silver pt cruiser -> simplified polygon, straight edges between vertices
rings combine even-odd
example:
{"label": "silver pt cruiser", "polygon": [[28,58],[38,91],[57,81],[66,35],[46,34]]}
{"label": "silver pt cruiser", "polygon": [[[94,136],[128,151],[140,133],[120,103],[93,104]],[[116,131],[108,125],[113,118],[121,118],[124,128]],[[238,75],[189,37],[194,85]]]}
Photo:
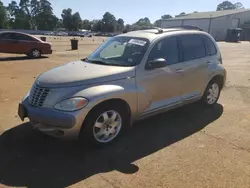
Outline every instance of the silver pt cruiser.
{"label": "silver pt cruiser", "polygon": [[87,58],[82,60],[69,63],[45,72],[38,77],[31,90],[19,105],[18,113],[21,119],[29,118],[30,122],[39,130],[52,136],[64,138],[83,138],[92,143],[104,145],[114,141],[126,127],[130,126],[135,121],[199,100],[208,106],[214,105],[218,100],[226,78],[226,72],[222,64],[221,53],[214,39],[207,33],[200,31],[180,28],[162,29],[157,28],[148,30],[130,32],[110,38]]}

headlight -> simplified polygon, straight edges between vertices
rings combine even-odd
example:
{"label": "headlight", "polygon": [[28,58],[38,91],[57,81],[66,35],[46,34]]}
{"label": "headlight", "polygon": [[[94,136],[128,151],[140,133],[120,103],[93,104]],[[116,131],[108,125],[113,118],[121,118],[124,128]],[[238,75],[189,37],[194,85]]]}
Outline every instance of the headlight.
{"label": "headlight", "polygon": [[65,111],[75,111],[83,108],[88,104],[88,100],[84,98],[80,97],[73,97],[75,98],[70,98],[62,101],[58,103],[54,106],[55,109]]}

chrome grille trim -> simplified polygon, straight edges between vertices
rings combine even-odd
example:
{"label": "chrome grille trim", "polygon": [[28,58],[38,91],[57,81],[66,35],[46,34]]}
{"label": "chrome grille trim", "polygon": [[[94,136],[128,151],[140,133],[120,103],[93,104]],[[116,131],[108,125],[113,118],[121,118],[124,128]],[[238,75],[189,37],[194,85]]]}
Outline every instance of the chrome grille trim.
{"label": "chrome grille trim", "polygon": [[50,88],[47,88],[41,87],[36,84],[34,84],[32,88],[30,93],[29,100],[30,104],[37,107],[42,107],[47,96],[50,90],[48,89]]}

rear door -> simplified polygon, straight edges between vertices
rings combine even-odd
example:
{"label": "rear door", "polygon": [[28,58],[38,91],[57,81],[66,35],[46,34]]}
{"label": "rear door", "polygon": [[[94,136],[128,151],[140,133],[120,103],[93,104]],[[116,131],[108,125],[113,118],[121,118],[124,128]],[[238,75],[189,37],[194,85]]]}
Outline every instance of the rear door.
{"label": "rear door", "polygon": [[0,35],[0,53],[3,53],[4,51],[4,43],[3,36],[4,38],[4,33],[3,33],[1,34]]}
{"label": "rear door", "polygon": [[206,51],[204,42],[203,41],[202,36],[199,34],[187,34],[185,35],[179,36],[180,47],[181,53],[181,59],[183,63],[183,95],[182,97],[184,101],[195,99],[200,97],[203,93],[206,86],[206,82],[208,77],[208,67],[209,61],[206,55]]}
{"label": "rear door", "polygon": [[16,42],[15,37],[13,33],[4,33],[1,35],[0,42],[0,52],[5,53],[15,53],[17,49],[16,50],[16,46],[17,40]]}

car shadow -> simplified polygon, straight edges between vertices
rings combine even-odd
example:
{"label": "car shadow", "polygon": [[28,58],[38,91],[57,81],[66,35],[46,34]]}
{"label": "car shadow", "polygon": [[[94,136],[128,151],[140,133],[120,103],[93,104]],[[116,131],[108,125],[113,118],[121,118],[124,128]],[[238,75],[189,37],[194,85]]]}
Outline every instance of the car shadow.
{"label": "car shadow", "polygon": [[223,112],[223,107],[218,104],[211,108],[204,108],[197,104],[192,104],[172,111],[143,120],[135,124],[131,130],[119,138],[115,143],[104,148],[91,148],[83,147],[79,142],[56,139],[46,136],[39,132],[34,130],[29,123],[25,123],[7,131],[0,136],[0,184],[17,187],[17,186],[49,188],[50,187],[66,187],[81,181],[96,174],[116,170],[126,174],[131,174],[135,173],[139,170],[139,166],[131,164],[140,159],[156,152],[186,138],[195,133],[201,130],[221,116]]}
{"label": "car shadow", "polygon": [[2,57],[1,56],[0,61],[18,61],[27,60],[31,60],[44,59],[49,57],[47,56],[42,56],[39,58],[34,59],[26,56],[19,56],[15,57]]}

